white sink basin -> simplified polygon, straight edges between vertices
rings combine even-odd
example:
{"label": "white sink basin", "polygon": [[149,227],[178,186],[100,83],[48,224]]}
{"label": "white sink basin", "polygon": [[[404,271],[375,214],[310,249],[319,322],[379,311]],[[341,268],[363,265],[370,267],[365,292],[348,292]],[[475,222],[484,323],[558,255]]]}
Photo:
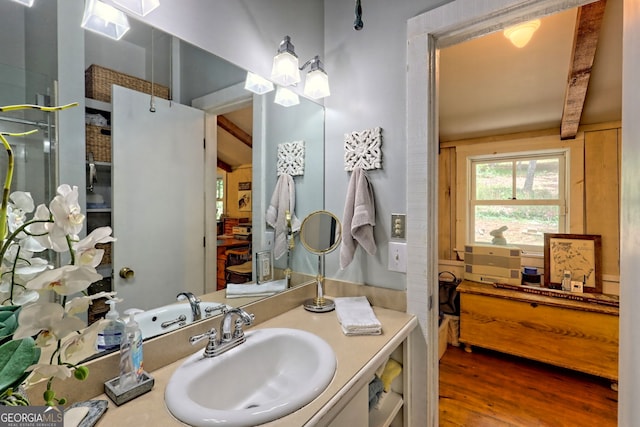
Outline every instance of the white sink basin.
{"label": "white sink basin", "polygon": [[[141,329],[143,338],[150,338],[182,327],[193,322],[191,307],[189,303],[176,303],[145,311],[135,315],[135,319],[138,323]],[[221,303],[201,302],[200,305],[202,319],[212,316],[220,314],[226,305]],[[184,320],[177,321],[180,316],[184,316]],[[166,322],[171,323],[164,326],[161,325]]]}
{"label": "white sink basin", "polygon": [[188,358],[174,372],[165,390],[165,400],[167,408],[178,420],[193,426],[254,426],[283,417],[306,405],[324,391],[333,378],[336,367],[335,353],[323,339],[309,332],[286,328],[267,328],[249,331],[245,334],[246,342],[216,357],[204,358],[202,349]]}

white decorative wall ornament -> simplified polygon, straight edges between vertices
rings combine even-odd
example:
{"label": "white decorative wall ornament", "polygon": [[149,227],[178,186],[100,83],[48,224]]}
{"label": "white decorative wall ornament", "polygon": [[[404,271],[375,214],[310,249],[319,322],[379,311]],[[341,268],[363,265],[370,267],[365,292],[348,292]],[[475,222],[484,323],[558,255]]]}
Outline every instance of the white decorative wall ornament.
{"label": "white decorative wall ornament", "polygon": [[277,175],[279,176],[284,173],[293,176],[304,175],[304,160],[305,154],[304,141],[295,141],[278,144]]}
{"label": "white decorative wall ornament", "polygon": [[355,167],[359,167],[365,170],[378,169],[382,169],[382,149],[381,151],[382,138],[381,134],[382,130],[379,126],[375,128],[358,132],[354,132],[345,134],[345,141],[344,145],[345,153],[345,171],[352,171]]}

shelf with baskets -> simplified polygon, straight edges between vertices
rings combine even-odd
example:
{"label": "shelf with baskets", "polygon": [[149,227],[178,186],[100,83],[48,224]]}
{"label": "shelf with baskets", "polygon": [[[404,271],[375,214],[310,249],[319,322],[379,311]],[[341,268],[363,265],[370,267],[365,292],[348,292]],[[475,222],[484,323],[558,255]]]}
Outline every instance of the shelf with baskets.
{"label": "shelf with baskets", "polygon": [[[111,129],[110,125],[111,113],[111,104],[89,98],[85,98],[85,119],[86,169],[86,202],[87,234],[99,227],[112,225],[111,194]],[[91,293],[112,290],[112,243],[96,244],[96,248],[105,250],[101,263],[97,269],[105,278],[93,284],[89,289]],[[109,309],[102,298],[90,307],[88,314],[89,324],[103,317]]]}

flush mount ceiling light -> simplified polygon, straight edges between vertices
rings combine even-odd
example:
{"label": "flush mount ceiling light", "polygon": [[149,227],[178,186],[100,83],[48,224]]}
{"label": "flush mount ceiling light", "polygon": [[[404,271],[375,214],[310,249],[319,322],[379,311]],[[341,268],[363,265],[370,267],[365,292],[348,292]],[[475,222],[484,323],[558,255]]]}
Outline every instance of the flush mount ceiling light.
{"label": "flush mount ceiling light", "polygon": [[98,0],[86,0],[85,5],[84,13],[81,26],[85,29],[116,40],[119,40],[130,28],[126,14],[119,10]]}
{"label": "flush mount ceiling light", "polygon": [[290,90],[282,86],[278,86],[276,93],[274,102],[285,107],[293,106],[299,104],[299,98],[297,94]]}
{"label": "flush mount ceiling light", "polygon": [[127,10],[140,16],[144,16],[158,7],[160,3],[159,0],[111,0],[116,4]]}
{"label": "flush mount ceiling light", "polygon": [[23,5],[28,7],[32,7],[34,3],[35,0],[11,0],[17,3],[19,3]]}
{"label": "flush mount ceiling light", "polygon": [[525,46],[531,39],[535,31],[539,28],[541,23],[539,19],[526,22],[504,29],[504,33],[505,37],[509,39],[515,47],[521,48]]}
{"label": "flush mount ceiling light", "polygon": [[251,72],[247,72],[247,74],[244,89],[248,90],[257,94],[262,94],[267,93],[275,89],[272,82],[258,75]]}
{"label": "flush mount ceiling light", "polygon": [[318,55],[308,61],[300,67],[298,65],[298,58],[294,51],[294,47],[289,36],[285,36],[278,49],[278,53],[274,58],[271,76],[271,79],[278,84],[285,87],[297,84],[301,79],[300,72],[309,66],[309,71],[306,77],[304,92],[305,95],[315,99],[326,97],[330,95],[328,76],[325,71]]}

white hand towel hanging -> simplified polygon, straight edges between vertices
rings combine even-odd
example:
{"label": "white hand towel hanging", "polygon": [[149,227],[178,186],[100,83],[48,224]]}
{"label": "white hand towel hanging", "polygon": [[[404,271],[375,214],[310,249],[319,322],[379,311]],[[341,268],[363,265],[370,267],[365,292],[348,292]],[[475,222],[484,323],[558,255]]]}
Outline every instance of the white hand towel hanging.
{"label": "white hand towel hanging", "polygon": [[374,234],[375,218],[375,203],[373,189],[371,185],[366,172],[360,168],[354,168],[350,179],[346,197],[343,219],[343,229],[341,250],[340,257],[340,265],[342,269],[346,268],[351,262],[358,245],[362,246],[365,251],[371,255],[375,254],[377,250]]}
{"label": "white hand towel hanging", "polygon": [[291,220],[292,232],[299,231],[301,223],[295,215],[295,183],[292,177],[287,174],[281,174],[278,179],[268,208],[266,214],[266,223],[275,229],[274,254],[275,259],[279,259],[286,253],[287,247],[287,234],[286,211],[288,210],[291,214]]}

